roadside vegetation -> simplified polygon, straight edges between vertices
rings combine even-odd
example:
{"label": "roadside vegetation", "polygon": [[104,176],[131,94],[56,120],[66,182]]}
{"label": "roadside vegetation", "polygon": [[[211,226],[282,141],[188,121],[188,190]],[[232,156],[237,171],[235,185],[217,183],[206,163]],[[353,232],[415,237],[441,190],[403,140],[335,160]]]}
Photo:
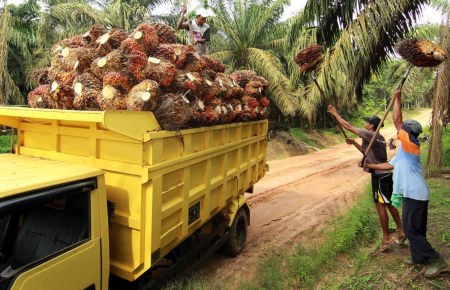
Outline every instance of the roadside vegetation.
{"label": "roadside vegetation", "polygon": [[[387,252],[381,253],[379,249],[382,237],[379,228],[378,216],[371,197],[369,183],[355,203],[346,213],[333,219],[328,227],[320,232],[315,232],[313,242],[309,236],[302,241],[288,249],[269,248],[265,257],[259,261],[256,272],[253,278],[248,280],[244,277],[237,281],[218,281],[212,285],[198,276],[190,277],[173,283],[166,289],[243,289],[247,290],[268,289],[450,289],[450,272],[445,272],[432,279],[426,279],[421,274],[423,266],[406,267],[400,262],[410,256],[408,246],[395,244]],[[444,130],[444,160],[445,166],[443,175],[426,179],[431,189],[428,219],[428,237],[433,246],[445,257],[450,258],[450,234],[448,210],[450,206],[450,195],[448,191],[450,187],[450,127]],[[428,144],[424,141],[421,145],[423,161],[426,165]],[[391,220],[390,228],[395,238],[395,223]],[[429,129],[425,128],[424,133],[428,134]]]}

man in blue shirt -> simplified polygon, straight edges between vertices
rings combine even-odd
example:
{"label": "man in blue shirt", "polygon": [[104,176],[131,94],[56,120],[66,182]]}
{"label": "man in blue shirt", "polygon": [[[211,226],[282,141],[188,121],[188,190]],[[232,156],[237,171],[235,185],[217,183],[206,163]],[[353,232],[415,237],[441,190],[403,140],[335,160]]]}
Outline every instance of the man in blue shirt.
{"label": "man in blue shirt", "polygon": [[427,278],[436,276],[442,272],[448,271],[450,267],[443,257],[431,246],[426,237],[427,217],[429,194],[429,188],[423,175],[422,161],[420,153],[420,144],[416,139],[422,131],[422,125],[414,120],[407,120],[403,122],[401,110],[401,88],[398,90],[394,90],[393,96],[395,100],[394,106],[393,117],[394,124],[398,131],[398,137],[402,144],[396,155],[389,163],[375,164],[367,164],[366,167],[373,169],[394,169],[393,180],[394,180],[393,203],[395,206],[395,200],[400,200],[397,205],[400,207],[401,195],[403,199],[402,218],[403,229],[407,238],[410,242],[410,247],[411,259],[405,259],[403,263],[409,265],[420,264],[428,266],[424,275]]}

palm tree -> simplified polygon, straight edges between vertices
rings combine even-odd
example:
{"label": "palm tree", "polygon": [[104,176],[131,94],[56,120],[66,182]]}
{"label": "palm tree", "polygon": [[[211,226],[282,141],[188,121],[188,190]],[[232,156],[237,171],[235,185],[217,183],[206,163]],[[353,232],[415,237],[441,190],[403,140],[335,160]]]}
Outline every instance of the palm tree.
{"label": "palm tree", "polygon": [[[450,62],[447,57],[444,62],[438,67],[438,73],[434,85],[434,92],[435,94],[433,103],[432,120],[430,128],[431,138],[430,137],[429,153],[425,170],[428,175],[441,173],[443,165],[443,145],[442,141],[443,133],[443,127],[447,125],[450,121],[450,97],[449,93],[450,85]],[[441,8],[443,13],[447,14],[445,25],[442,26],[440,36],[442,40],[441,45],[446,52],[450,51],[450,5],[449,1],[435,0],[431,2],[436,6]]]}
{"label": "palm tree", "polygon": [[229,5],[223,0],[208,1],[208,7],[212,9],[216,15],[212,20],[217,29],[217,39],[212,42],[210,49],[211,57],[220,59],[226,63],[230,64],[233,70],[240,69],[253,69],[269,81],[269,97],[284,115],[294,115],[297,109],[293,99],[292,93],[289,89],[289,79],[285,74],[283,65],[280,61],[278,52],[282,51],[283,40],[288,24],[280,21],[285,5],[289,4],[289,0],[280,0],[272,1],[266,0],[260,1],[254,0],[248,1],[238,0]]}
{"label": "palm tree", "polygon": [[[321,1],[309,0],[303,10],[291,20],[292,24],[286,36],[285,46],[293,52],[297,52],[311,43],[307,41],[298,41],[306,33],[325,48],[324,61],[320,69],[316,74],[318,83],[335,105],[349,107],[357,101],[362,102],[362,85],[369,80],[373,73],[378,73],[382,66],[389,61],[389,55],[394,53],[393,49],[396,42],[406,36],[420,12],[421,7],[427,1],[419,0],[399,0],[394,3],[390,0],[379,0],[341,1],[327,0]],[[306,98],[312,108],[316,108],[322,103],[321,96],[316,87],[309,87]],[[291,64],[288,74],[302,80],[304,77],[300,76],[297,68]]]}

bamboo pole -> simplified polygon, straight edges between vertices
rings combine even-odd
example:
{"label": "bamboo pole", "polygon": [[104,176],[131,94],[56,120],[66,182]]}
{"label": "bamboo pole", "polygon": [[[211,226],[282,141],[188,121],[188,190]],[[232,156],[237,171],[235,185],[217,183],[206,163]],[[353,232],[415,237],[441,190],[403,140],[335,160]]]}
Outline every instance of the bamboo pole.
{"label": "bamboo pole", "polygon": [[[313,80],[322,96],[327,106],[331,106],[330,105],[324,93],[318,83],[315,76],[313,74],[312,76]],[[341,131],[345,137],[346,138],[348,138],[344,130],[338,121],[336,120],[337,123]]]}
{"label": "bamboo pole", "polygon": [[[189,31],[189,32],[191,36],[191,42],[193,42],[194,38],[194,36],[191,26],[189,18],[187,11],[186,9],[186,16],[185,14],[188,23]],[[183,0],[183,6],[186,6],[186,0]],[[192,45],[194,46],[194,47],[195,52],[197,48],[196,45]]]}
{"label": "bamboo pole", "polygon": [[[364,166],[366,161],[366,158],[373,144],[375,139],[379,132],[383,123],[387,116],[394,102],[394,98],[392,97],[391,101],[387,108],[383,117],[381,121],[378,125],[374,135],[373,136],[365,152],[362,160],[361,165]],[[405,74],[402,79],[402,80],[397,88],[397,91],[403,85],[410,72],[412,66],[409,66]]]}

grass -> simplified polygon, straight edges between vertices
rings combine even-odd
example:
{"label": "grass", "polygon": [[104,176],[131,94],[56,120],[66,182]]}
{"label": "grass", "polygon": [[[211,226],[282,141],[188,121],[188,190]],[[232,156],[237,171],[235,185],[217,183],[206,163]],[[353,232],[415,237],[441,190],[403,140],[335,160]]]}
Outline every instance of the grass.
{"label": "grass", "polygon": [[[0,138],[0,154],[3,153],[8,153],[11,148],[11,135],[9,134],[5,135],[1,135]],[[15,144],[17,144],[17,135],[15,135]]]}

